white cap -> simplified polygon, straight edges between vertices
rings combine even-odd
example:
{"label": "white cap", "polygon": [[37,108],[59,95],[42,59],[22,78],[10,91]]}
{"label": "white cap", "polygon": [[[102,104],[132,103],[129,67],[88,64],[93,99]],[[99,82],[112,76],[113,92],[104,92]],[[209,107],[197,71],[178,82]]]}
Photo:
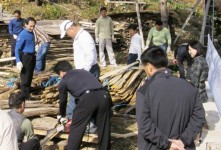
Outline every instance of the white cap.
{"label": "white cap", "polygon": [[60,38],[63,38],[65,36],[67,29],[71,27],[73,23],[73,22],[69,20],[65,20],[65,21],[61,23],[60,28],[61,33]]}

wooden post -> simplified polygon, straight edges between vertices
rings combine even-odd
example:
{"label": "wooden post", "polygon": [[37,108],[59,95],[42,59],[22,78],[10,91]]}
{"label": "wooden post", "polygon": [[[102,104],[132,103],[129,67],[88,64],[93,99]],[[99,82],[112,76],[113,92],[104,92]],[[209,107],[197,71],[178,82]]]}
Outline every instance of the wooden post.
{"label": "wooden post", "polygon": [[140,15],[139,8],[139,4],[137,0],[136,5],[136,10],[138,22],[139,30],[142,43],[142,49],[143,51],[145,46],[144,43],[144,39],[143,35],[142,26]]}
{"label": "wooden post", "polygon": [[0,21],[3,21],[3,14],[2,11],[3,13],[2,4],[0,4],[0,5]]}
{"label": "wooden post", "polygon": [[161,15],[161,21],[163,22],[163,26],[167,28],[168,26],[168,21],[167,6],[167,0],[160,0]]}
{"label": "wooden post", "polygon": [[201,31],[200,40],[201,44],[204,46],[205,46],[204,43],[205,29],[207,20],[208,12],[211,0],[207,0],[206,8],[204,14],[203,22]]}

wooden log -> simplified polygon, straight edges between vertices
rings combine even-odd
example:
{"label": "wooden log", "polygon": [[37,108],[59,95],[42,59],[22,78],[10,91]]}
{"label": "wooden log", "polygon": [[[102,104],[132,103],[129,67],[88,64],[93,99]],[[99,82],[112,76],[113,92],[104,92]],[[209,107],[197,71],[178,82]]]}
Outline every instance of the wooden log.
{"label": "wooden log", "polygon": [[136,119],[136,116],[134,115],[123,114],[115,113],[114,111],[113,117],[121,117],[125,118]]}
{"label": "wooden log", "polygon": [[[82,141],[87,142],[94,143],[98,143],[98,138],[93,136],[90,136],[90,133],[88,137],[88,135],[84,135],[83,139],[82,140]],[[43,130],[34,129],[34,134],[39,135],[45,136],[49,133],[47,132],[49,131]],[[65,133],[60,133],[55,136],[57,138],[64,139],[68,139],[69,134]]]}
{"label": "wooden log", "polygon": [[15,57],[11,57],[9,58],[2,58],[1,57],[0,62],[5,62],[15,60]]}
{"label": "wooden log", "polygon": [[63,140],[57,143],[58,147],[59,150],[66,150],[67,148],[67,140]]}
{"label": "wooden log", "polygon": [[[25,104],[25,108],[31,108],[46,107],[55,107],[55,105],[49,104],[45,104],[41,101],[26,101]],[[0,107],[0,109],[9,109],[8,100],[1,100]]]}
{"label": "wooden log", "polygon": [[138,131],[129,133],[124,134],[112,133],[111,132],[111,136],[115,138],[126,138],[133,137],[138,135]]}
{"label": "wooden log", "polygon": [[27,117],[43,116],[57,115],[59,112],[59,108],[51,107],[42,107],[40,108],[29,108],[25,109],[24,113],[23,114]]}

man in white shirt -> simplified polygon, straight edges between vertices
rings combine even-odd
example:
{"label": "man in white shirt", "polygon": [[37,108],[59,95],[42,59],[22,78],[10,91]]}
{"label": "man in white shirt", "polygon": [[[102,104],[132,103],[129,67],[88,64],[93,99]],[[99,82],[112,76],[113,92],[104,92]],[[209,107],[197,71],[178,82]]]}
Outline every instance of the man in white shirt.
{"label": "man in white shirt", "polygon": [[0,111],[0,150],[18,150],[18,146],[16,132],[15,128],[11,119],[8,114],[7,114],[1,110]]}
{"label": "man in white shirt", "polygon": [[129,49],[128,61],[127,62],[128,65],[138,60],[139,62],[140,60],[142,45],[141,38],[139,34],[137,32],[137,25],[133,24],[130,24],[128,27],[129,33],[131,37],[131,41]]}
{"label": "man in white shirt", "polygon": [[66,33],[69,37],[73,38],[74,59],[74,64],[76,69],[82,69],[86,70],[90,72],[98,78],[100,74],[100,69],[97,63],[97,54],[96,50],[95,43],[91,35],[78,24],[69,20],[65,20],[60,26],[61,33],[61,37],[62,39],[65,35]]}

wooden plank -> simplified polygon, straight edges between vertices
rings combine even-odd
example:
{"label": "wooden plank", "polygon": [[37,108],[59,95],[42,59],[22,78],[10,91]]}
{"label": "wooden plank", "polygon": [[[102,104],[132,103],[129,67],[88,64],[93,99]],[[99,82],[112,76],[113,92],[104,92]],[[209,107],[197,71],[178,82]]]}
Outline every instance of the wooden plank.
{"label": "wooden plank", "polygon": [[[42,116],[57,115],[59,112],[59,108],[51,107],[42,107],[40,108],[26,108],[23,114],[24,116],[29,117],[35,117]],[[4,109],[6,110],[2,110],[7,113],[10,109]]]}
{"label": "wooden plank", "polygon": [[138,135],[138,131],[135,132],[128,133],[124,134],[112,133],[111,132],[111,136],[115,138],[127,138],[131,137],[136,136]]}
{"label": "wooden plank", "polygon": [[[94,143],[98,143],[98,139],[97,136],[91,136],[90,134],[88,135],[84,135],[83,139],[82,140],[82,141],[87,142]],[[34,129],[34,133],[37,135],[39,135],[46,136],[48,133],[48,131],[42,130]],[[67,133],[59,133],[54,137],[58,138],[63,139],[68,139],[69,134]]]}
{"label": "wooden plank", "polygon": [[123,114],[115,113],[114,111],[113,116],[116,117],[121,117],[125,118],[136,119],[136,116],[134,115]]}
{"label": "wooden plank", "polygon": [[0,62],[5,62],[15,60],[15,57],[11,57],[9,58],[4,58],[0,59]]}
{"label": "wooden plank", "polygon": [[23,114],[27,117],[41,116],[45,115],[43,116],[53,115],[57,115],[59,112],[59,108],[45,107],[41,107],[43,108],[29,108],[25,109],[25,112]]}
{"label": "wooden plank", "polygon": [[131,106],[125,111],[125,114],[127,114],[133,110],[135,109],[135,105]]}
{"label": "wooden plank", "polygon": [[11,73],[1,72],[0,71],[0,75],[9,75]]}
{"label": "wooden plank", "polygon": [[[55,107],[55,105],[51,104],[45,104],[41,101],[26,101],[25,104],[25,108],[31,108],[46,107]],[[8,102],[8,100],[1,100],[0,107],[0,109],[9,109]]]}

